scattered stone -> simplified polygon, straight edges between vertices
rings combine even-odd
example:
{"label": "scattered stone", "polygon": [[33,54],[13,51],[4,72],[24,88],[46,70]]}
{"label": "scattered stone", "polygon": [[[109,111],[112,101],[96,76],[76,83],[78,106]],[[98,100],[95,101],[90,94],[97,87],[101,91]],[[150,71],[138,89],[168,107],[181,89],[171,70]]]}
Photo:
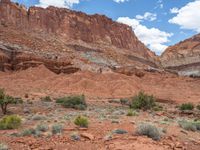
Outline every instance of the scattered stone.
{"label": "scattered stone", "polygon": [[81,133],[81,136],[84,138],[86,138],[90,140],[94,140],[94,136],[92,134],[86,133]]}
{"label": "scattered stone", "polygon": [[112,120],[113,121],[111,123],[115,124],[119,124],[121,122],[117,120]]}
{"label": "scattered stone", "polygon": [[113,138],[112,134],[108,134],[110,135],[106,135],[104,138],[105,141],[109,141],[113,139]]}
{"label": "scattered stone", "polygon": [[29,108],[25,107],[23,110],[23,113],[28,114],[32,113],[31,112]]}

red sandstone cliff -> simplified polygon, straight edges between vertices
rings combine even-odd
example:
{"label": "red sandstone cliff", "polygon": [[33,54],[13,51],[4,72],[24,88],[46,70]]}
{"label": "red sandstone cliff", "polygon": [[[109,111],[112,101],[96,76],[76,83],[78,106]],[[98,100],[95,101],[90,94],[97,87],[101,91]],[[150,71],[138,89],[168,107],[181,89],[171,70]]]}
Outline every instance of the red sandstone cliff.
{"label": "red sandstone cliff", "polygon": [[161,59],[162,65],[166,68],[171,69],[176,71],[181,75],[191,75],[200,76],[200,34],[198,34],[177,44],[166,49],[166,51],[162,54]]}
{"label": "red sandstone cliff", "polygon": [[46,9],[35,7],[31,7],[27,10],[24,6],[18,5],[7,0],[1,0],[0,5],[0,32],[1,68],[7,69],[14,68],[15,69],[20,68],[22,69],[42,63],[49,67],[52,70],[57,70],[57,72],[69,72],[60,68],[70,68],[70,70],[76,71],[80,69],[84,69],[97,70],[98,67],[109,68],[115,66],[140,66],[138,67],[151,66],[156,67],[156,58],[154,54],[139,41],[129,26],[115,22],[105,16],[99,15],[88,15],[84,13],[62,8],[50,7]]}

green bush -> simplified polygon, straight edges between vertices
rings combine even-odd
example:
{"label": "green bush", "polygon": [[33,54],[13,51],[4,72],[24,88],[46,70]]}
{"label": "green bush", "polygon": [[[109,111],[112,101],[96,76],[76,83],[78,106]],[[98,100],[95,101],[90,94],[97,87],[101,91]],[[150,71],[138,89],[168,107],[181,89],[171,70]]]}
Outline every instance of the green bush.
{"label": "green bush", "polygon": [[21,118],[19,116],[15,115],[9,115],[11,116],[7,116],[3,118],[0,122],[0,128],[1,130],[12,129],[16,129],[21,126]]}
{"label": "green bush", "polygon": [[139,94],[132,98],[132,101],[130,105],[130,108],[137,109],[141,109],[146,110],[151,109],[156,106],[155,99],[153,96],[150,96],[146,94],[143,92],[139,92]]}
{"label": "green bush", "polygon": [[74,121],[74,124],[81,127],[88,127],[88,123],[89,125],[88,120],[87,118],[82,116],[78,116]]}
{"label": "green bush", "polygon": [[79,96],[74,96],[64,97],[56,100],[56,103],[62,104],[65,108],[71,108],[81,110],[85,110],[87,107],[87,105],[85,101],[85,96],[83,95]]}
{"label": "green bush", "polygon": [[194,105],[191,103],[186,103],[182,104],[179,108],[181,110],[193,110],[194,109]]}
{"label": "green bush", "polygon": [[129,109],[127,113],[127,116],[137,116],[139,114],[137,112],[131,109]]}
{"label": "green bush", "polygon": [[148,137],[153,139],[154,140],[160,140],[161,136],[161,134],[159,130],[156,126],[146,123],[143,123],[141,124],[137,127],[136,132],[138,135],[144,135]]}
{"label": "green bush", "polygon": [[0,150],[8,150],[9,149],[7,145],[3,143],[0,143]]}
{"label": "green bush", "polygon": [[41,98],[41,101],[47,102],[51,102],[52,100],[50,96],[46,96],[46,97]]}
{"label": "green bush", "polygon": [[2,89],[0,89],[0,104],[3,114],[6,114],[7,112],[7,108],[9,104],[16,104],[21,102],[21,100],[16,99],[11,96],[5,94],[4,90]]}
{"label": "green bush", "polygon": [[200,121],[190,121],[182,120],[184,121],[180,121],[178,122],[181,128],[185,129],[183,130],[191,131],[196,132],[194,131],[200,130]]}
{"label": "green bush", "polygon": [[63,126],[59,124],[56,124],[52,126],[52,134],[61,134],[63,130]]}

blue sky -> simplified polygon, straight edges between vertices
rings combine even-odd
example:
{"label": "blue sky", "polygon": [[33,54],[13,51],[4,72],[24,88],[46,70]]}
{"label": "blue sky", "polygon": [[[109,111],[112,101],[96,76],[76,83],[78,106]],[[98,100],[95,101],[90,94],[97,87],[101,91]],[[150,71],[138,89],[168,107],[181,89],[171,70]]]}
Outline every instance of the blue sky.
{"label": "blue sky", "polygon": [[200,0],[12,0],[26,5],[28,7],[34,5],[45,7],[52,5],[59,7],[64,7],[79,11],[82,11],[89,14],[93,14],[97,13],[106,15],[116,21],[130,25],[135,33],[142,42],[146,45],[153,51],[155,51],[159,56],[167,46],[172,45],[191,36],[200,32]]}

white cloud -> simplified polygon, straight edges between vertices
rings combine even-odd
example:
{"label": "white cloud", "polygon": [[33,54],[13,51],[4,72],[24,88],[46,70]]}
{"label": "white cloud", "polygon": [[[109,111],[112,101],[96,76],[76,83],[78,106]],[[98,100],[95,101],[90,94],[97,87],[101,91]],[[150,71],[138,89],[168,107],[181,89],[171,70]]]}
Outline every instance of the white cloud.
{"label": "white cloud", "polygon": [[156,5],[155,9],[158,8],[162,9],[164,7],[163,0],[158,0]]}
{"label": "white cloud", "polygon": [[130,0],[113,0],[114,2],[121,3],[128,1]]}
{"label": "white cloud", "polygon": [[179,9],[175,7],[171,9],[170,8],[170,13],[175,14],[177,14],[179,10],[177,10]]}
{"label": "white cloud", "polygon": [[73,4],[77,4],[81,1],[79,0],[39,0],[39,4],[36,6],[39,6],[45,8],[49,6],[61,7],[65,8],[69,8],[73,6]]}
{"label": "white cloud", "polygon": [[157,19],[157,14],[153,13],[147,12],[142,16],[143,15],[138,15],[137,14],[136,19],[140,20],[144,20],[153,21]]}
{"label": "white cloud", "polygon": [[140,21],[136,19],[132,19],[128,17],[121,17],[117,19],[118,22],[126,24],[132,27],[133,30],[138,38],[147,46],[152,50],[156,52],[158,54],[160,54],[168,47],[164,44],[168,42],[169,42],[169,36],[170,38],[173,34],[172,33],[168,33],[160,30],[156,28],[148,28],[140,23]]}
{"label": "white cloud", "polygon": [[199,13],[200,9],[200,0],[196,0],[196,1],[188,3],[188,4],[183,7],[182,8],[176,10],[175,8],[173,9],[177,11],[172,11],[177,14],[176,15],[176,16],[169,20],[169,23],[175,24],[179,25],[182,29],[188,29],[193,30],[197,32],[200,32],[200,11]]}

